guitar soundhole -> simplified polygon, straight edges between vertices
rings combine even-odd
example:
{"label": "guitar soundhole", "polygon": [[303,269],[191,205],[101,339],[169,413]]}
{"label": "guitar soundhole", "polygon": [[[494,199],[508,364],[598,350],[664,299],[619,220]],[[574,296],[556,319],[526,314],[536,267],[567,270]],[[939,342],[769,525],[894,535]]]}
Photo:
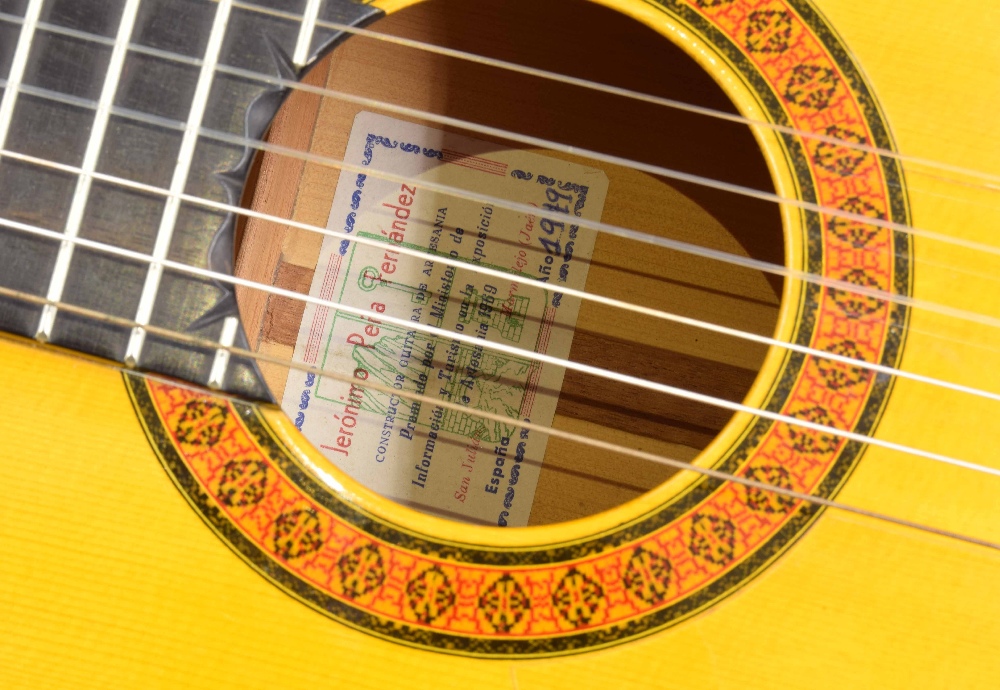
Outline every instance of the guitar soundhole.
{"label": "guitar soundhole", "polygon": [[[405,504],[430,513],[487,524],[516,524],[503,500],[514,496],[530,525],[557,522],[597,513],[639,496],[670,478],[674,468],[551,436],[541,457],[516,458],[519,441],[539,435],[513,426],[506,432],[480,431],[458,423],[459,415],[425,406],[418,422],[408,430],[402,406],[364,408],[372,396],[350,393],[343,399],[323,395],[321,378],[265,361],[261,367],[270,388],[294,420],[326,414],[330,431],[312,440],[330,460],[361,480],[384,472],[371,486]],[[774,189],[756,139],[745,126],[359,36],[340,45],[305,77],[313,85],[767,191]],[[442,0],[420,4],[375,22],[369,29],[729,112],[737,111],[713,79],[679,48],[634,20],[593,4],[568,0],[476,2]],[[478,395],[466,396],[472,408],[512,409],[523,418],[524,395],[559,396],[553,417],[532,422],[685,461],[692,460],[717,437],[732,415],[727,410],[569,369],[556,389],[532,388],[529,371],[493,362],[487,375],[486,349],[469,371]],[[590,257],[575,256],[573,270],[585,270],[588,292],[762,335],[774,333],[782,287],[780,277],[601,232]],[[742,401],[755,381],[767,351],[765,346],[584,300],[573,328],[554,325],[551,338],[572,338],[569,360],[731,401]],[[781,220],[776,205],[565,153],[534,149],[535,153],[603,170],[609,182],[601,222],[777,264],[785,262]],[[437,264],[423,287],[390,279],[377,262],[369,275],[350,262],[356,250],[331,239],[335,249],[321,260],[322,235],[254,219],[241,230],[236,274],[300,293],[320,295],[331,256],[371,295],[396,287],[395,303],[427,324],[436,299],[457,315],[440,323],[464,323],[464,333],[534,326],[528,306],[521,324],[514,309],[470,321],[467,312],[487,304],[483,290],[443,289]],[[367,111],[484,141],[474,165],[489,167],[523,144],[313,93],[297,92],[288,99],[268,135],[272,144],[362,165],[347,144],[358,112]],[[334,230],[346,230],[341,218],[329,219],[338,185],[360,190],[357,173],[273,152],[262,155],[247,201],[255,210]],[[300,299],[257,291],[237,291],[251,345],[270,358],[337,362],[331,332]],[[375,363],[433,341],[426,335],[392,344],[388,325],[358,321],[355,363],[339,370],[363,385]],[[449,362],[449,339],[438,338],[424,373],[436,383],[446,380],[470,345],[460,343]],[[402,254],[392,257],[392,272],[416,271],[423,260]],[[457,400],[455,386],[423,385],[423,394]],[[425,234],[431,232],[436,215],[421,204]],[[499,404],[520,384],[522,396],[514,406]],[[490,250],[497,257],[505,248],[498,230]],[[514,295],[505,287],[498,303],[514,305]],[[498,178],[508,184],[515,171],[504,168]],[[446,153],[435,165],[457,165]],[[387,444],[373,440],[388,429]],[[454,278],[454,286],[479,283]],[[455,228],[444,220],[444,237]]]}

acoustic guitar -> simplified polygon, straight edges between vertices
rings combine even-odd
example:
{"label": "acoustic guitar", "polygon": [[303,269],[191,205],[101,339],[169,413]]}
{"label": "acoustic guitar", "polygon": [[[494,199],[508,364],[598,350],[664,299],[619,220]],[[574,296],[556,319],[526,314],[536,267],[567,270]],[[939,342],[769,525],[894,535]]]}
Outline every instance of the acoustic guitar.
{"label": "acoustic guitar", "polygon": [[[993,7],[831,0],[629,0],[465,3],[458,0],[0,0],[0,413],[5,437],[0,566],[0,683],[5,687],[617,687],[993,687],[997,674],[1000,464],[991,453],[1000,388],[994,228],[1000,217],[994,110],[1000,101]],[[380,443],[407,460],[396,492],[374,483]],[[338,412],[325,442],[312,430],[322,408]],[[483,209],[475,225],[455,220],[460,208]],[[439,498],[422,498],[434,482],[453,482]]]}

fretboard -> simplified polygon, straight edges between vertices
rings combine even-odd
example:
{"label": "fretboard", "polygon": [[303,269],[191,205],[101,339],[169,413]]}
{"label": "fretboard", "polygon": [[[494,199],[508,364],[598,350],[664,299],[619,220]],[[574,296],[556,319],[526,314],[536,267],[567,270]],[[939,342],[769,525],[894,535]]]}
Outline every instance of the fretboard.
{"label": "fretboard", "polygon": [[259,399],[270,398],[252,359],[229,355],[224,346],[248,347],[238,317],[233,284],[217,277],[232,272],[235,217],[225,206],[238,204],[255,150],[245,142],[261,138],[293,80],[320,54],[345,37],[336,24],[360,25],[382,14],[365,3],[335,0],[0,0],[0,271],[0,330],[92,354],[132,366]]}

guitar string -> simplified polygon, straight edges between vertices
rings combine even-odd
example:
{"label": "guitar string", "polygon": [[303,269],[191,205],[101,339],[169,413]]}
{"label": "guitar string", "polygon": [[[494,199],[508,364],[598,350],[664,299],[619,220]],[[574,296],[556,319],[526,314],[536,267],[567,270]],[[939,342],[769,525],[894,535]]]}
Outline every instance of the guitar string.
{"label": "guitar string", "polygon": [[[971,312],[954,313],[937,305],[913,298],[903,300],[903,296],[872,289],[863,290],[853,284],[830,280],[807,273],[775,270],[777,274],[789,277],[799,277],[837,289],[863,294],[888,301],[901,302],[908,306],[946,314],[996,328],[997,323],[991,323],[987,317]],[[191,195],[184,195],[183,200],[213,209],[282,224],[322,235],[384,247],[385,243],[286,219]],[[619,308],[655,317],[678,321],[685,317],[582,291],[573,291],[574,296],[601,302]],[[733,329],[703,321],[691,320],[686,324],[781,347],[796,348],[787,343],[750,332]],[[430,259],[485,274],[494,275],[489,269],[462,261],[453,261],[432,252],[398,247],[399,253]],[[0,157],[6,157],[74,174],[81,174],[80,168],[6,150],[0,150]],[[94,173],[96,179],[129,188],[162,196],[169,195],[168,190],[101,173]],[[997,394],[984,390],[924,377],[920,379],[914,379],[988,398],[995,398]],[[821,351],[803,349],[809,353],[865,368],[874,369],[874,365],[863,360],[834,357]],[[343,165],[348,169],[402,182],[414,182],[411,178],[386,174],[357,166]],[[547,283],[538,282],[537,286],[550,291],[571,292],[567,289],[557,289]],[[524,206],[515,209],[525,212],[535,213],[538,209]],[[887,368],[885,373],[895,372],[905,376],[908,372]],[[455,195],[454,188],[442,187],[440,191]],[[505,200],[491,199],[501,206]],[[478,201],[482,197],[470,196]],[[521,279],[525,285],[530,283]],[[508,278],[512,275],[503,273]]]}
{"label": "guitar string", "polygon": [[[166,197],[173,195],[183,201],[195,203],[215,210],[282,225],[333,238],[382,249],[392,245],[393,251],[418,259],[423,259],[501,279],[512,279],[524,286],[533,287],[552,293],[558,293],[651,317],[716,333],[868,370],[880,374],[902,378],[994,401],[1000,401],[1000,394],[990,391],[822,350],[678,314],[607,297],[595,293],[525,277],[425,250],[390,244],[384,241],[359,236],[220,202],[205,199],[199,196],[178,193],[162,188],[135,182],[93,171],[90,176],[97,180],[139,191]],[[72,174],[82,174],[79,168],[0,149],[0,156],[47,167]],[[0,218],[0,225],[12,223],[9,219]]]}
{"label": "guitar string", "polygon": [[929,460],[994,476],[1000,476],[1000,469],[891,441],[830,426],[670,385],[655,382],[570,360],[486,340],[409,320],[316,297],[172,260],[155,258],[150,255],[78,237],[67,239],[59,232],[5,219],[0,219],[1,226],[59,241],[71,241],[78,245],[121,257],[149,264],[155,262],[164,268],[220,282],[259,290],[276,295],[318,306],[330,308],[376,322],[385,323],[482,348],[529,359],[669,395],[738,413],[743,413],[819,433],[900,452]]}
{"label": "guitar string", "polygon": [[[718,403],[719,402],[723,402],[721,401],[715,401]],[[155,263],[155,258],[154,261]],[[296,294],[298,293],[293,293]],[[509,133],[508,132],[508,134],[509,134]],[[425,184],[425,186],[426,186],[426,185]]]}
{"label": "guitar string", "polygon": [[[39,22],[39,27],[48,29],[58,33],[95,40],[109,45],[116,46],[121,43],[122,39],[116,40],[98,35]],[[307,88],[297,82],[291,82],[279,79],[264,79],[264,75],[253,72],[231,68],[216,64],[217,71],[227,71],[233,74],[239,74],[246,77],[261,79],[289,88]],[[166,51],[148,48],[134,44],[129,44],[129,48],[139,52],[145,52],[151,54],[157,54],[161,56],[168,56],[174,59],[181,60],[196,65],[203,65],[204,61],[198,58],[191,58]],[[861,215],[853,216],[846,214],[849,219],[875,226],[880,225],[877,221],[866,216]],[[246,9],[267,9],[243,3],[233,3],[234,7],[240,6]],[[393,105],[375,101],[372,105],[387,107]],[[807,137],[810,133],[794,130],[788,130]],[[993,280],[998,279],[993,276],[980,275],[980,277]],[[965,272],[961,267],[948,266],[948,268]],[[20,19],[0,12],[0,17],[10,17],[15,19]],[[336,93],[327,91],[331,97],[338,97]],[[346,98],[347,94],[339,94],[340,99]],[[421,114],[428,115],[422,111],[417,111],[417,115]],[[289,16],[298,16],[291,13],[283,13]],[[965,204],[967,200],[959,200]],[[325,22],[320,21],[321,26]],[[911,233],[915,229],[910,228]],[[926,193],[938,194],[933,192]],[[873,292],[872,296],[876,296]]]}
{"label": "guitar string", "polygon": [[[455,337],[455,334],[452,334],[452,337]],[[386,321],[385,317],[382,317],[384,321],[385,319]],[[342,304],[341,307],[342,308],[343,308]],[[447,333],[446,331],[445,333]]]}
{"label": "guitar string", "polygon": [[[1000,254],[1000,248],[943,236],[929,231],[920,231],[904,224],[884,221],[859,214],[853,214],[833,209],[826,209],[826,215],[843,218],[875,227],[885,226],[953,244],[984,252]],[[907,299],[882,290],[866,288],[850,283],[821,278],[812,281],[832,288],[905,304]],[[179,128],[184,125],[180,122],[136,112],[125,109],[114,108],[115,114],[151,124]],[[60,93],[23,85],[20,91],[85,107],[95,107],[88,100],[77,97],[60,98]],[[268,150],[266,146],[245,138],[237,138],[233,135],[204,129],[201,134],[207,137],[252,147],[262,150]],[[711,254],[713,259],[746,265],[747,261],[733,260],[734,255],[710,250],[698,252],[702,257]],[[628,230],[630,239],[664,245],[670,243],[660,238],[657,242],[652,235]],[[769,267],[759,264],[751,268],[789,277],[789,270],[772,263]],[[612,227],[605,224],[596,225],[588,221],[580,221],[579,226],[591,229],[599,229],[613,234]],[[970,273],[964,266],[945,265],[950,270],[963,274]],[[391,109],[397,107],[380,101],[372,101],[372,107],[387,107]],[[962,318],[958,312],[945,310],[940,313]],[[807,281],[810,274],[799,272],[795,277]],[[688,251],[680,246],[686,243],[674,243],[674,248],[680,251]],[[1000,280],[1000,276],[990,275],[984,277],[990,281]],[[297,82],[281,82],[290,87],[299,86]],[[423,111],[415,111],[413,116],[428,115]],[[194,63],[202,64],[201,60],[191,58]],[[327,164],[336,166],[336,162],[328,160]],[[340,95],[345,98],[354,98],[346,94]],[[285,150],[285,154],[291,154],[291,150]]]}
{"label": "guitar string", "polygon": [[[617,87],[488,58],[480,59],[474,54],[318,19],[310,16],[306,18],[296,47],[297,55],[308,42],[307,24],[357,34],[385,41],[510,70],[648,102],[736,123],[772,129],[777,132],[842,146],[865,152],[896,159],[916,165],[925,165],[968,175],[985,174],[969,169],[905,155],[895,151],[750,118]],[[118,48],[118,42],[108,37],[44,22],[37,22],[38,28],[52,33]],[[198,67],[202,65],[202,59],[134,43],[128,43],[127,49],[131,52]],[[277,79],[272,76],[217,64],[217,71],[276,85],[298,84]],[[965,182],[942,176],[938,176],[911,166],[907,171],[907,175],[922,175],[940,181],[996,191],[997,187]],[[250,10],[286,19],[299,19],[298,15],[280,10],[273,10],[235,1],[232,7]],[[926,189],[916,190],[911,184],[910,189],[928,195],[947,199],[953,203],[972,204],[972,200],[955,198],[940,192]],[[0,11],[0,20],[20,24],[24,19]],[[900,183],[885,181],[886,185],[893,188],[901,188]],[[982,276],[991,281],[1000,280],[997,275]],[[947,266],[953,270],[965,273],[964,267]]]}
{"label": "guitar string", "polygon": [[[839,281],[717,250],[710,249],[596,221],[578,219],[574,224],[593,230],[597,230],[631,239],[782,276],[805,280],[836,289],[912,306],[907,296],[843,281]],[[1000,255],[1000,247],[943,235],[903,224],[801,202],[786,201],[788,205],[870,226],[890,229],[986,253]],[[279,146],[249,138],[202,127],[201,136],[258,150],[298,157],[303,160],[343,169],[354,169],[341,160]],[[17,88],[20,92],[85,108],[95,109],[97,105],[89,99],[22,84]],[[151,125],[183,130],[185,126],[183,122],[115,106],[113,114]],[[479,202],[487,202],[510,210],[523,211],[519,206],[501,199],[481,195],[459,194],[455,188],[440,184],[435,190]],[[339,94],[358,104],[398,111],[417,117],[433,115],[422,111],[402,108],[376,100],[358,98],[347,94]],[[939,313],[963,319],[962,311],[945,307]],[[948,265],[948,269],[961,273],[969,272],[965,267]],[[358,168],[357,172],[369,172],[368,168]],[[1000,280],[1000,276],[989,276],[990,280]],[[574,153],[573,147],[567,147],[565,152]],[[284,82],[291,86],[298,82]],[[687,173],[676,172],[677,177]],[[7,83],[0,80],[0,86]],[[775,195],[774,199],[784,199]]]}
{"label": "guitar string", "polygon": [[[989,182],[978,185],[993,191],[1000,191],[1000,175],[931,159],[901,153],[895,150],[822,134],[698,105],[551,71],[545,70],[412,39],[408,39],[368,29],[330,21],[321,20],[317,24],[324,28],[440,55],[568,85],[639,101],[733,123],[773,130],[777,133],[797,136],[889,158],[919,166],[925,166],[964,176],[983,178]],[[270,9],[234,0],[234,6],[249,10],[264,10],[270,14]],[[294,13],[284,12],[287,19],[299,20]],[[274,14],[282,14],[281,10],[274,10]],[[950,181],[957,181],[950,178],[941,178]]]}
{"label": "guitar string", "polygon": [[329,88],[276,78],[274,84],[278,86],[413,118],[424,120],[443,126],[448,126],[537,148],[546,149],[643,172],[652,175],[770,203],[793,207],[798,209],[884,229],[893,230],[987,254],[1000,255],[1000,246],[965,239],[896,221],[891,221],[799,199],[784,197],[779,194],[686,172],[676,169],[647,163],[598,151],[469,121],[353,94]]}
{"label": "guitar string", "polygon": [[[187,186],[194,161],[201,128],[209,105],[212,88],[215,81],[215,68],[222,50],[232,7],[232,0],[223,0],[216,4],[215,13],[211,21],[202,62],[192,94],[170,180],[170,191],[182,192]],[[154,260],[148,267],[141,291],[135,319],[140,325],[131,332],[125,356],[126,362],[137,363],[144,348],[145,334],[140,326],[150,322],[158,296],[163,269],[162,264]],[[174,197],[166,197],[154,240],[153,259],[167,258],[180,214],[181,201]]]}
{"label": "guitar string", "polygon": [[[906,301],[902,297],[882,291],[862,288],[853,284],[849,283],[834,281],[827,279],[819,279],[813,278],[814,282],[818,282],[832,288],[864,294],[868,296],[889,301],[901,302]],[[762,270],[769,271],[788,277],[799,277],[805,279],[810,279],[810,274],[799,273],[798,275],[793,275],[788,271],[776,265],[772,265],[772,267],[756,265],[752,267]],[[303,155],[299,152],[286,149],[280,151],[276,147],[264,145],[259,146],[265,150],[269,150],[276,153],[283,153],[287,155]],[[249,142],[244,138],[239,138],[231,135],[224,137],[219,137],[234,142],[246,145]],[[950,315],[960,318],[967,318],[969,314],[964,314],[951,311]],[[930,309],[929,305],[910,302],[910,306],[919,306]],[[321,158],[318,162],[330,164],[334,161],[324,161]],[[493,202],[499,204],[504,203],[500,200],[493,200]],[[685,247],[678,247],[674,246],[685,252]],[[442,189],[441,191],[446,192],[454,190]],[[149,121],[149,118],[139,117],[141,119]],[[605,227],[605,231],[609,231],[611,228]],[[745,262],[736,261],[736,263],[743,263],[745,266]],[[178,122],[174,126],[180,126]],[[361,168],[353,168],[357,171]]]}
{"label": "guitar string", "polygon": [[[806,131],[793,127],[604,83],[520,64],[426,42],[295,13],[233,0],[232,7],[263,15],[304,23],[293,61],[299,67],[313,67],[305,64],[302,37],[308,35],[305,26],[317,27],[468,62],[588,90],[629,99],[727,122],[771,130],[777,133],[800,137],[897,160],[916,166],[923,166],[967,177],[977,177],[987,181],[976,185],[994,191],[1000,190],[1000,175],[918,156],[830,135]],[[105,36],[46,22],[37,22],[37,27],[44,31],[110,46],[115,44],[115,39]],[[200,66],[199,58],[130,42],[127,47],[129,51]],[[263,83],[279,84],[283,81],[271,75],[246,71],[219,64],[218,71],[252,78]],[[16,15],[0,12],[0,21],[21,25],[24,20]],[[959,182],[952,178],[938,178],[951,182]],[[910,170],[922,174],[921,170]]]}
{"label": "guitar string", "polygon": [[[699,257],[818,285],[835,290],[920,309],[957,319],[978,323],[993,328],[1000,328],[1000,318],[923,299],[866,286],[772,263],[599,221],[570,216],[573,225]],[[417,182],[425,189],[454,197],[537,216],[537,207],[484,194],[469,192],[461,188],[390,173],[350,163],[336,158],[295,149],[203,127],[199,135],[205,138],[295,158],[329,167],[403,183]],[[95,108],[91,99],[67,95],[32,86],[20,85],[19,92],[82,107]],[[182,130],[184,123],[115,106],[111,112],[118,116],[152,125]],[[965,273],[960,267],[947,266],[950,270]],[[0,155],[14,155],[12,151],[5,149]],[[1000,254],[1000,248],[994,248],[993,252]],[[853,218],[855,214],[840,214]]]}
{"label": "guitar string", "polygon": [[[792,499],[850,513],[1000,551],[1000,543],[854,505],[698,465],[690,462],[539,424],[483,410],[476,410],[477,417],[502,423],[516,422],[518,426],[539,433],[601,450],[696,473],[715,480],[733,482],[749,488],[783,496]],[[232,355],[288,367],[306,373],[317,374],[373,391],[406,398],[410,400],[467,414],[469,409],[460,404],[405,390],[400,390],[368,380],[361,380],[344,373],[249,350],[232,345],[221,345],[215,341],[153,325],[143,325],[151,334],[185,343],[190,347],[226,351]],[[21,291],[0,286],[0,297],[23,300],[42,306],[49,306],[111,325],[130,329],[138,326],[136,321],[64,302],[57,302]],[[181,382],[146,372],[138,372],[142,377],[203,394],[202,390],[187,382]],[[236,403],[246,403],[241,399],[221,391],[214,391],[212,395]],[[128,370],[109,362],[100,363],[123,372]]]}
{"label": "guitar string", "polygon": [[[374,99],[365,98],[348,93],[220,64],[215,64],[216,72],[258,81],[281,88],[307,92],[362,106],[380,109],[397,114],[412,117],[512,141],[527,145],[590,158],[599,161],[679,181],[780,205],[787,205],[808,211],[876,227],[902,232],[984,253],[1000,255],[1000,247],[957,237],[899,222],[868,216],[793,198],[783,197],[775,193],[735,184],[666,167],[646,163],[507,130]],[[136,46],[135,51],[162,57],[169,57],[196,66],[204,65],[202,59],[183,56],[167,51]],[[115,45],[114,39],[75,30],[67,29],[59,32],[108,45]],[[22,84],[18,87],[21,92],[43,97],[59,93]],[[133,120],[140,112],[116,107],[116,115],[131,111]],[[70,97],[75,105],[83,107],[88,99]],[[212,131],[203,129],[202,136],[211,136]],[[253,146],[252,141],[244,138],[245,145]],[[170,119],[149,116],[162,122]],[[800,137],[807,133],[794,130]],[[957,266],[953,270],[961,271],[963,267]]]}
{"label": "guitar string", "polygon": [[[920,309],[950,317],[996,328],[1000,327],[1000,318],[923,299],[865,286],[722,251],[654,235],[607,223],[574,217],[573,223],[582,227],[688,254],[783,277],[812,283],[835,290]],[[350,164],[342,160],[204,128],[200,134],[206,138],[297,158],[301,160],[353,172],[366,174],[396,182],[414,182],[411,178]],[[522,213],[537,214],[537,208],[496,197],[470,192],[460,188],[421,180],[420,185],[429,190]],[[181,129],[184,123],[114,107],[114,114],[149,124]],[[27,93],[60,100],[75,105],[94,107],[89,99],[68,96],[29,86],[21,86],[21,90]],[[44,159],[35,158],[38,165],[52,164]],[[15,152],[3,150],[0,154],[15,157]],[[194,204],[201,200],[190,199]]]}

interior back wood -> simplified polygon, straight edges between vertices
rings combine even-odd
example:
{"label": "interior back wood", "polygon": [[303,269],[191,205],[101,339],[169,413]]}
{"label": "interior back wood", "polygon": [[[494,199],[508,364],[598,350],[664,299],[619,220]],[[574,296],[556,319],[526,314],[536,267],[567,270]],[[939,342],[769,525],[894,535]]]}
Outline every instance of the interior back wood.
{"label": "interior back wood", "polygon": [[[308,83],[762,189],[772,189],[767,167],[747,127],[360,37],[352,37],[306,76]],[[682,51],[649,30],[610,10],[571,0],[476,2],[438,0],[400,11],[369,28],[735,113],[723,92]],[[781,285],[773,276],[602,234],[598,237],[586,288],[593,292],[761,334],[774,331]],[[575,333],[571,359],[737,401],[746,394],[763,359],[764,347],[584,302]],[[783,263],[780,217],[775,205],[698,186],[663,180],[629,169],[547,151],[551,155],[601,167],[611,180],[602,221],[777,263]],[[560,397],[554,426],[686,460],[694,459],[730,418],[725,410],[622,386],[569,370]],[[560,439],[550,439],[532,512],[532,525],[576,518],[618,505],[656,486],[674,472],[668,467],[602,452]],[[338,177],[338,169],[286,156],[264,154],[251,203],[256,210],[325,228]],[[236,263],[239,275],[307,294],[318,257],[322,236],[252,219],[245,227]],[[340,160],[358,106],[297,91],[290,97],[272,127],[270,141]],[[239,291],[241,310],[253,348],[290,359],[304,303],[245,289]],[[288,370],[264,364],[266,380],[280,400]]]}

